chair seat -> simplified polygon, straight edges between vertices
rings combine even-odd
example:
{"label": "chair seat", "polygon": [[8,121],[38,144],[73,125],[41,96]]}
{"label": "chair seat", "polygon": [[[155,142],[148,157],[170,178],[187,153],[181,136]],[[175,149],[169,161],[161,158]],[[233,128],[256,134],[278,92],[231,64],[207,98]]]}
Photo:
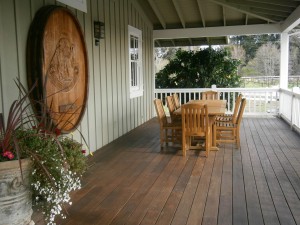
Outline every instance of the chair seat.
{"label": "chair seat", "polygon": [[182,122],[182,120],[181,115],[177,115],[173,114],[171,118],[171,122],[172,122],[176,124],[177,123],[181,124]]}
{"label": "chair seat", "polygon": [[240,106],[242,98],[242,94],[239,94],[239,95],[236,100],[234,107],[234,109],[233,113],[224,115],[220,115],[216,116],[215,121],[219,122],[223,122],[232,121],[234,123],[236,123],[236,118],[237,120],[238,113]]}
{"label": "chair seat", "polygon": [[164,124],[164,126],[165,128],[182,129],[182,126],[181,121],[176,121],[172,122],[169,122]]}
{"label": "chair seat", "polygon": [[214,132],[216,143],[236,143],[237,147],[240,148],[240,136],[239,132],[240,128],[240,125],[245,107],[246,103],[246,99],[242,99],[241,101],[241,105],[239,108],[238,114],[236,119],[233,118],[235,117],[225,116],[218,116],[214,124]]}
{"label": "chair seat", "polygon": [[226,127],[230,128],[234,128],[237,127],[237,124],[235,124],[230,120],[226,121],[215,121],[215,125],[219,127],[219,128],[223,127],[221,128],[226,128]]}
{"label": "chair seat", "polygon": [[228,114],[226,115],[216,116],[215,120],[216,122],[220,122],[224,121],[225,122],[234,120],[233,119],[233,114]]}
{"label": "chair seat", "polygon": [[160,125],[160,139],[161,147],[162,147],[164,142],[167,146],[169,142],[174,143],[181,143],[181,141],[182,125],[180,121],[173,121],[169,122],[167,117],[166,116],[163,105],[161,100],[155,98],[154,103]]}

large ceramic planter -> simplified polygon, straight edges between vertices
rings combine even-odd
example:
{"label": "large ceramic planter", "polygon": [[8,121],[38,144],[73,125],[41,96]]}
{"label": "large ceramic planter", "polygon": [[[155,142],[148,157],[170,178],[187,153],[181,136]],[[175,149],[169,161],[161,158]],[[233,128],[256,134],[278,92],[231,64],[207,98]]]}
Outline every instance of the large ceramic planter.
{"label": "large ceramic planter", "polygon": [[18,160],[9,161],[5,162],[0,162],[0,225],[22,225],[35,224],[31,221],[32,209],[32,203],[29,182],[29,177],[31,170],[31,161],[28,159],[22,159],[22,167],[24,182],[22,180],[21,173]]}

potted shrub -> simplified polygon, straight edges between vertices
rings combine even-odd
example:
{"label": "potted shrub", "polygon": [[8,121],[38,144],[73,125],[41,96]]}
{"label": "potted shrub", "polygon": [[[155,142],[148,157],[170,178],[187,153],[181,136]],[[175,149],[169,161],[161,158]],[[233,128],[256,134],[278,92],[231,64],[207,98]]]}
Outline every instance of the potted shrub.
{"label": "potted shrub", "polygon": [[[54,224],[55,217],[58,215],[65,219],[64,204],[71,204],[70,193],[81,188],[80,178],[87,167],[87,160],[85,156],[85,150],[82,150],[82,145],[71,138],[61,135],[60,130],[56,128],[46,116],[37,118],[34,114],[30,113],[28,99],[29,94],[25,90],[21,83],[18,80],[16,83],[20,91],[21,98],[12,103],[5,127],[4,122],[0,122],[0,145],[1,151],[0,160],[0,164],[12,163],[16,165],[12,177],[7,170],[1,172],[1,164],[0,167],[0,173],[5,177],[11,177],[11,181],[5,181],[5,186],[0,179],[0,199],[2,193],[15,194],[11,196],[15,201],[11,206],[7,205],[5,209],[1,210],[5,215],[0,215],[1,218],[16,218],[18,221],[7,221],[2,224],[26,224],[30,223],[32,211],[31,204],[33,204],[37,209],[42,211],[48,224]],[[13,187],[18,186],[20,190],[25,192],[20,194],[16,188],[12,191],[7,187]],[[26,214],[23,219],[19,219],[14,215]],[[20,195],[28,197],[22,202],[20,202]],[[12,216],[6,215],[12,212]],[[33,202],[31,203],[31,193]]]}

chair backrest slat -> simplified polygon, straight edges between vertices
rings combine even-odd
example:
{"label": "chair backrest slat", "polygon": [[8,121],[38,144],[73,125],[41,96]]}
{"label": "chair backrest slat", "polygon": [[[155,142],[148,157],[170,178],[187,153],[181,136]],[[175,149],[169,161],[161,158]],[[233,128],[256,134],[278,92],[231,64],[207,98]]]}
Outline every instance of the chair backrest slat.
{"label": "chair backrest slat", "polygon": [[207,131],[209,125],[207,105],[195,104],[187,104],[182,106],[181,110],[182,114],[182,128],[186,134],[192,134],[198,136],[196,135],[201,135]]}
{"label": "chair backrest slat", "polygon": [[167,123],[167,118],[164,110],[162,101],[159,99],[155,99],[154,102],[155,107],[158,119],[159,119],[160,126],[162,127],[166,125]]}
{"label": "chair backrest slat", "polygon": [[180,103],[178,95],[175,93],[173,94],[173,98],[176,109],[180,108]]}
{"label": "chair backrest slat", "polygon": [[172,122],[173,120],[174,122],[176,115],[175,117],[174,112],[176,109],[175,104],[172,96],[168,96],[166,97],[167,107],[168,107]]}
{"label": "chair backrest slat", "polygon": [[241,105],[239,109],[239,113],[238,114],[236,124],[237,122],[238,126],[240,125],[243,115],[246,104],[246,100],[244,97],[241,101]]}
{"label": "chair backrest slat", "polygon": [[202,92],[202,98],[200,99],[205,100],[219,100],[219,93],[216,91],[205,91],[207,92]]}
{"label": "chair backrest slat", "polygon": [[236,123],[237,118],[240,107],[241,106],[242,94],[239,94],[238,98],[236,99],[233,115],[233,123]]}

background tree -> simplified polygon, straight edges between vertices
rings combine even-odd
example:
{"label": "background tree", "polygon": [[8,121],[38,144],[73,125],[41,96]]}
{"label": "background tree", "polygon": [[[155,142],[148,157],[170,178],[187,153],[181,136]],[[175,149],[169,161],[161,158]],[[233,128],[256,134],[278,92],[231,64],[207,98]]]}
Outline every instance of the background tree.
{"label": "background tree", "polygon": [[243,47],[246,53],[245,58],[245,62],[246,64],[251,60],[255,58],[256,52],[262,45],[267,43],[268,42],[274,43],[275,44],[279,46],[280,36],[279,34],[264,34],[262,35],[250,35],[232,36],[230,39],[230,43],[234,45],[239,45]]}
{"label": "background tree", "polygon": [[228,49],[221,48],[216,50],[210,47],[203,50],[197,51],[184,51],[180,49],[176,52],[175,57],[169,61],[165,68],[156,73],[156,88],[209,88],[212,84],[216,84],[219,87],[238,87],[240,83],[240,78],[237,74],[237,69],[240,61],[236,59],[232,59]]}
{"label": "background tree", "polygon": [[243,47],[244,46],[238,45],[231,45],[225,48],[229,48],[230,51],[233,59],[236,59],[240,61],[240,65],[238,67],[238,75],[242,75],[241,74],[242,67],[244,67],[246,63],[246,52]]}
{"label": "background tree", "polygon": [[290,36],[290,41],[289,58],[289,75],[292,76],[296,75],[300,75],[300,46],[299,35],[294,35]]}
{"label": "background tree", "polygon": [[160,48],[155,48],[155,59],[165,59],[170,60],[173,56],[174,58],[175,52],[176,54],[177,49],[173,47],[158,47]]}
{"label": "background tree", "polygon": [[258,49],[254,58],[254,59],[250,60],[247,66],[243,68],[243,74],[247,76],[279,76],[280,54],[280,52],[278,48],[275,44],[269,42],[269,43],[263,45]]}

